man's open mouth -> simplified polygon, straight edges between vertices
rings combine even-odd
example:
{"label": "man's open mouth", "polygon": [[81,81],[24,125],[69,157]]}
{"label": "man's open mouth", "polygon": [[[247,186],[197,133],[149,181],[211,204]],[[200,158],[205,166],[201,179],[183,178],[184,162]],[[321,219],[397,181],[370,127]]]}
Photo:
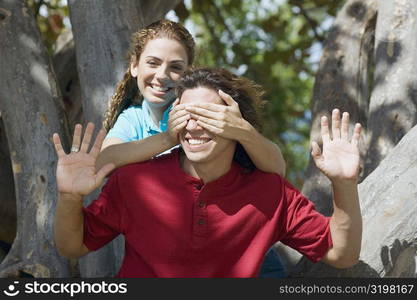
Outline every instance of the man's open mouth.
{"label": "man's open mouth", "polygon": [[211,139],[209,138],[186,138],[186,140],[188,143],[188,144],[192,146],[197,145],[202,145],[207,143],[211,141]]}

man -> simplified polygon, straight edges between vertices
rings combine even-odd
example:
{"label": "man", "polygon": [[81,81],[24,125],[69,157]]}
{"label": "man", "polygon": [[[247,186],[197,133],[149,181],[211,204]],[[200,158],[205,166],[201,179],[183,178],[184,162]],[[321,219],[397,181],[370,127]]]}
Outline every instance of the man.
{"label": "man", "polygon": [[[105,133],[100,131],[90,152],[88,150],[93,130],[92,123],[87,126],[80,149],[81,125],[75,128],[72,154],[66,155],[62,148],[58,135],[54,134],[54,142],[58,156],[57,177],[59,196],[55,221],[55,241],[60,253],[69,258],[77,258],[101,247],[120,234],[125,235],[125,256],[118,277],[256,277],[265,253],[278,240],[299,251],[313,261],[322,261],[336,267],[349,267],[356,263],[360,252],[362,225],[357,189],[359,162],[358,144],[361,128],[357,123],[351,142],[348,135],[349,115],[344,113],[341,121],[339,110],[334,110],[332,116],[332,139],[329,134],[328,121],[324,116],[321,120],[321,131],[323,142],[323,154],[315,141],[312,145],[312,154],[317,166],[333,183],[334,213],[330,219],[314,211],[314,205],[278,175],[266,173],[256,170],[242,147],[230,136],[224,136],[220,124],[209,123],[200,109],[200,114],[192,113],[185,123],[171,124],[171,134],[177,134],[181,149],[147,162],[129,165],[113,172],[98,198],[88,208],[83,208],[82,198],[98,187],[114,166],[106,165],[96,173],[95,164]],[[224,91],[238,103],[243,119],[255,126],[258,126],[257,106],[260,102],[261,90],[250,81],[221,69],[197,69],[184,75],[177,88],[181,106],[197,103],[228,109],[218,94]]]}

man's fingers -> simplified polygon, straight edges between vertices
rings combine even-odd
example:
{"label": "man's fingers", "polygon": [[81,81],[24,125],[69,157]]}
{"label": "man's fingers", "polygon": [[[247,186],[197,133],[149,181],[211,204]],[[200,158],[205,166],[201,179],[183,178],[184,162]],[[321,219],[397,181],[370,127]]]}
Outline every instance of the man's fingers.
{"label": "man's fingers", "polygon": [[341,127],[341,139],[344,140],[348,141],[349,135],[349,114],[348,112],[344,112],[342,116]]}
{"label": "man's fingers", "polygon": [[93,146],[90,152],[91,155],[97,156],[100,152],[101,147],[106,135],[106,131],[103,129],[101,129],[98,133]]}
{"label": "man's fingers", "polygon": [[352,144],[357,146],[359,142],[361,132],[362,128],[362,127],[360,123],[356,123],[354,129],[352,140]]}
{"label": "man's fingers", "polygon": [[105,165],[97,172],[96,177],[96,186],[100,186],[104,179],[111,171],[115,169],[115,164],[111,163]]}
{"label": "man's fingers", "polygon": [[320,147],[316,141],[312,141],[311,146],[311,154],[314,161],[316,165],[320,170],[323,162],[323,158],[322,153]]}
{"label": "man's fingers", "polygon": [[56,133],[54,133],[53,136],[53,140],[56,152],[59,158],[65,155],[66,154],[64,150],[63,149],[60,139],[59,135]]}
{"label": "man's fingers", "polygon": [[322,116],[321,119],[321,134],[323,142],[324,143],[328,143],[330,141],[329,128],[328,124],[328,120],[326,116]]}
{"label": "man's fingers", "polygon": [[93,134],[94,130],[94,126],[95,127],[93,123],[89,122],[87,125],[82,141],[81,147],[80,151],[85,152],[87,152],[90,144],[91,138]]}
{"label": "man's fingers", "polygon": [[226,93],[221,90],[219,90],[218,93],[221,98],[227,105],[231,106],[237,104],[237,103],[230,95]]}
{"label": "man's fingers", "polygon": [[316,141],[313,141],[311,145],[311,149],[312,149],[311,153],[314,159],[316,159],[320,157],[321,155],[321,150],[319,146]]}
{"label": "man's fingers", "polygon": [[340,130],[340,113],[338,109],[334,109],[332,112],[332,136],[333,140],[341,139],[339,138],[341,137]]}
{"label": "man's fingers", "polygon": [[76,124],[74,130],[73,139],[72,144],[71,151],[78,152],[80,148],[81,138],[82,129],[82,125],[80,124]]}

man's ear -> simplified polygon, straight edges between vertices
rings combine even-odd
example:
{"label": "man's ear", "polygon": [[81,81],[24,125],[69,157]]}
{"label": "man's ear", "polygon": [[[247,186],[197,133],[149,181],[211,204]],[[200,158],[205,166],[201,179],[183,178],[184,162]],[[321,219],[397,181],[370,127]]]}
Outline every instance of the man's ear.
{"label": "man's ear", "polygon": [[137,77],[138,73],[138,69],[139,61],[136,57],[137,56],[132,56],[131,60],[130,61],[130,72],[132,77]]}

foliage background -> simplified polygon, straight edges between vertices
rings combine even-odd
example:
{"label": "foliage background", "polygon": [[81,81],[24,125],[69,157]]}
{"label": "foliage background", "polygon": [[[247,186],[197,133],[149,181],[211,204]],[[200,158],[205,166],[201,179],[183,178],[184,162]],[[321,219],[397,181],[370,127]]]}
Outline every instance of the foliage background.
{"label": "foliage background", "polygon": [[[345,0],[185,0],[172,11],[167,14],[167,18],[183,23],[195,36],[198,48],[196,65],[215,66],[222,66],[251,79],[264,87],[267,104],[264,114],[264,134],[280,146],[287,162],[287,178],[300,189],[304,180],[303,176],[309,158],[309,137],[311,116],[310,103],[314,79],[326,35],[338,10],[343,6]],[[35,13],[42,36],[50,54],[54,52],[56,39],[63,30],[71,28],[66,0],[27,0]]]}

